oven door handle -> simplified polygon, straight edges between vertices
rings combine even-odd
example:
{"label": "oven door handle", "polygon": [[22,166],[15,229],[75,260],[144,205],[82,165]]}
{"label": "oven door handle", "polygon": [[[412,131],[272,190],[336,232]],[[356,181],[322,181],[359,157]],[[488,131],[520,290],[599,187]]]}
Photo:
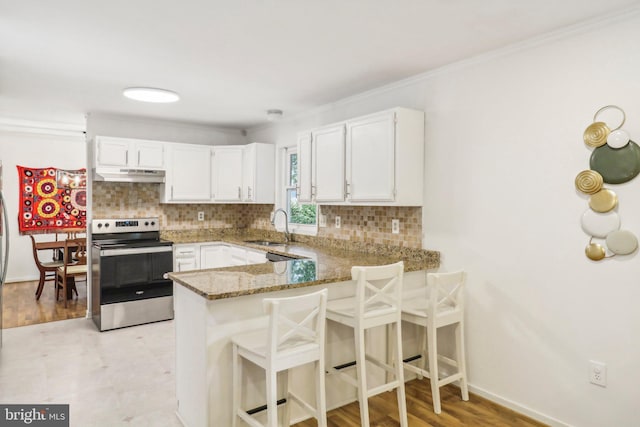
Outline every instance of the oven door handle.
{"label": "oven door handle", "polygon": [[115,256],[137,254],[157,253],[166,252],[172,252],[172,246],[157,246],[155,247],[150,247],[128,248],[108,249],[104,249],[100,251],[100,256],[104,257],[111,256]]}

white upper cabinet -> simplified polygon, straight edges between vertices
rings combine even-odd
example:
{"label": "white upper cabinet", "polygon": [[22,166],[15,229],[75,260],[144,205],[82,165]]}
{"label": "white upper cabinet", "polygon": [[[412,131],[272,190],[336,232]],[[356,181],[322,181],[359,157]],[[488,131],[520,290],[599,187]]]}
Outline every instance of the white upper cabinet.
{"label": "white upper cabinet", "polygon": [[242,201],[246,203],[253,203],[270,204],[275,202],[275,146],[271,144],[259,143],[252,143],[243,147],[242,188]]}
{"label": "white upper cabinet", "polygon": [[395,112],[386,112],[347,122],[346,167],[348,200],[354,202],[394,201],[395,183]]}
{"label": "white upper cabinet", "polygon": [[211,146],[173,143],[167,146],[167,173],[165,183],[160,186],[161,202],[176,202],[180,203],[197,202],[207,202],[211,200]]}
{"label": "white upper cabinet", "polygon": [[297,198],[299,202],[312,202],[312,171],[313,167],[312,156],[312,136],[310,131],[299,133],[297,141],[297,155],[298,177]]}
{"label": "white upper cabinet", "polygon": [[168,144],[166,160],[167,170],[166,183],[161,186],[161,202],[166,203],[253,203],[272,204],[275,199],[275,148],[272,144],[256,143],[245,145],[223,146],[208,146],[188,144],[173,144]]}
{"label": "white upper cabinet", "polygon": [[312,189],[316,202],[320,203],[325,202],[333,202],[344,201],[345,197],[345,125],[339,125],[337,126],[331,126],[312,131],[313,162]]}
{"label": "white upper cabinet", "polygon": [[417,206],[423,205],[424,155],[424,112],[403,108],[394,109],[352,119],[340,124],[335,124],[299,134],[298,141],[299,188],[297,197],[301,201],[314,201],[321,204],[346,205]]}
{"label": "white upper cabinet", "polygon": [[215,201],[230,202],[238,202],[242,200],[243,171],[243,146],[213,146],[213,152],[212,175],[212,184],[213,192],[212,197]]}
{"label": "white upper cabinet", "polygon": [[141,168],[156,169],[164,168],[164,152],[165,144],[157,142],[142,142],[134,144],[134,154],[136,158],[136,165]]}
{"label": "white upper cabinet", "polygon": [[139,140],[126,138],[96,136],[95,163],[96,167],[121,167],[151,169],[162,169],[165,167],[164,158],[164,152],[166,143],[158,141]]}
{"label": "white upper cabinet", "polygon": [[213,202],[223,202],[260,203],[266,204],[274,203],[275,197],[275,148],[273,144],[254,143],[242,146],[213,146],[214,154],[212,168]]}

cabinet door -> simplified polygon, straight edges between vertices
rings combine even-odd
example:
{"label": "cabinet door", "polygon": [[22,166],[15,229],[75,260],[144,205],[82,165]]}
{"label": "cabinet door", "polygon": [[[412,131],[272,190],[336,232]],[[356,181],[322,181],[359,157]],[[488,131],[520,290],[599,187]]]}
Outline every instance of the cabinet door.
{"label": "cabinet door", "polygon": [[230,259],[230,265],[234,266],[247,265],[247,251],[246,249],[234,246],[228,246],[227,249]]}
{"label": "cabinet door", "polygon": [[182,272],[195,270],[197,269],[196,260],[195,258],[179,258],[181,259],[176,259],[175,263],[175,267],[177,272]]}
{"label": "cabinet door", "polygon": [[[242,179],[242,200],[246,202],[254,202],[256,199],[256,177],[257,155],[257,149],[255,144],[250,144],[244,147],[243,152]],[[262,159],[263,161],[267,161],[267,159]]]}
{"label": "cabinet door", "polygon": [[345,130],[344,125],[340,125],[320,129],[312,132],[313,144],[313,185],[315,192],[315,202],[321,202],[344,201],[345,177]]}
{"label": "cabinet door", "polygon": [[130,143],[127,139],[113,138],[97,137],[96,158],[96,166],[117,166],[126,167],[129,163],[129,151]]}
{"label": "cabinet door", "polygon": [[200,264],[202,269],[217,268],[229,266],[229,258],[226,252],[228,247],[225,245],[213,244],[211,245],[202,245],[200,249]]}
{"label": "cabinet door", "polygon": [[194,270],[198,269],[197,261],[198,255],[198,247],[195,245],[175,245],[173,249],[174,263],[174,269],[179,272],[186,271]]}
{"label": "cabinet door", "polygon": [[211,176],[210,172],[211,166],[211,152],[210,147],[201,145],[183,144],[172,144],[170,150],[170,173],[167,178],[167,184],[170,192],[169,199],[173,201],[210,201],[211,197]]}
{"label": "cabinet door", "polygon": [[137,167],[151,169],[160,169],[164,167],[164,144],[160,142],[150,142],[146,143],[135,143],[135,164]]}
{"label": "cabinet door", "polygon": [[247,256],[247,264],[258,264],[267,262],[266,253],[261,251],[246,250]]}
{"label": "cabinet door", "polygon": [[362,119],[347,122],[347,182],[348,200],[353,201],[394,201],[395,191],[395,115],[392,111],[376,115],[368,116]]}
{"label": "cabinet door", "polygon": [[243,153],[243,147],[213,147],[213,163],[212,167],[213,185],[214,192],[213,197],[215,201],[242,201],[242,175]]}
{"label": "cabinet door", "polygon": [[242,202],[268,204],[274,203],[275,199],[275,146],[271,144],[259,143],[252,143],[243,147],[242,184]]}
{"label": "cabinet door", "polygon": [[297,173],[298,184],[296,189],[297,193],[297,198],[299,202],[312,202],[312,139],[311,132],[305,132],[298,135],[297,146],[297,159],[298,175]]}

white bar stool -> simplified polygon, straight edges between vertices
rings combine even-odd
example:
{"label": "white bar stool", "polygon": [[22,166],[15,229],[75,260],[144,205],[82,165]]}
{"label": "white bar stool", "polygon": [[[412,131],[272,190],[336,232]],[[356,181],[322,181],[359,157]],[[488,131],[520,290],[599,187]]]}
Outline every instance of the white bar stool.
{"label": "white bar stool", "polygon": [[[469,400],[465,359],[464,332],[464,287],[466,279],[466,273],[462,271],[451,273],[428,273],[426,288],[410,292],[406,292],[403,297],[402,320],[424,327],[424,332],[420,336],[420,366],[412,366],[410,362],[404,363],[405,369],[418,374],[420,378],[424,376],[430,379],[434,410],[436,414],[441,414],[440,387],[459,380],[462,398],[465,401]],[[449,325],[455,325],[456,360],[437,354],[437,329]],[[458,369],[456,373],[443,378],[439,378],[438,360]],[[429,370],[425,370],[425,362],[428,358]]]}
{"label": "white bar stool", "polygon": [[[397,388],[400,425],[404,427],[408,426],[404,384],[404,375],[402,363],[396,363],[392,366],[365,353],[365,330],[380,326],[391,326],[391,333],[387,335],[394,338],[387,345],[392,346],[395,354],[393,360],[402,361],[401,312],[403,274],[404,268],[403,261],[390,265],[366,267],[356,266],[351,269],[352,279],[356,281],[356,297],[333,300],[327,303],[327,319],[353,328],[355,337],[356,379],[342,372],[330,367],[329,372],[339,374],[341,378],[357,388],[360,410],[361,426],[369,427],[368,397]],[[384,384],[368,389],[365,361],[372,363],[390,373],[394,374],[395,379]]]}
{"label": "white bar stool", "polygon": [[[241,387],[242,357],[263,368],[266,374],[267,427],[278,427],[277,408],[277,372],[285,371],[285,387],[286,409],[284,417],[284,426],[290,426],[290,402],[295,401],[317,419],[319,427],[327,427],[326,413],[324,356],[327,288],[317,292],[299,296],[284,298],[268,298],[263,301],[265,311],[269,316],[269,328],[245,333],[232,337],[233,349],[233,427],[237,426],[238,417],[253,427],[264,426],[240,407],[242,392]],[[289,391],[289,376],[286,370],[309,363],[315,363],[316,383],[316,408],[313,407]]]}

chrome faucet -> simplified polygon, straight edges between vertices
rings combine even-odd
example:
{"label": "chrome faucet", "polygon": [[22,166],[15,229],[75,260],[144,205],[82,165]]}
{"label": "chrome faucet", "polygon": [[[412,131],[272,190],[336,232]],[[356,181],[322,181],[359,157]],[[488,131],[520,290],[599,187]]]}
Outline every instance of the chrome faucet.
{"label": "chrome faucet", "polygon": [[283,209],[279,208],[272,213],[271,220],[271,224],[275,226],[275,222],[276,216],[278,212],[282,212],[284,214],[285,218],[285,231],[284,233],[285,237],[285,241],[288,243],[290,240],[290,234],[288,228],[288,216],[287,212]]}

